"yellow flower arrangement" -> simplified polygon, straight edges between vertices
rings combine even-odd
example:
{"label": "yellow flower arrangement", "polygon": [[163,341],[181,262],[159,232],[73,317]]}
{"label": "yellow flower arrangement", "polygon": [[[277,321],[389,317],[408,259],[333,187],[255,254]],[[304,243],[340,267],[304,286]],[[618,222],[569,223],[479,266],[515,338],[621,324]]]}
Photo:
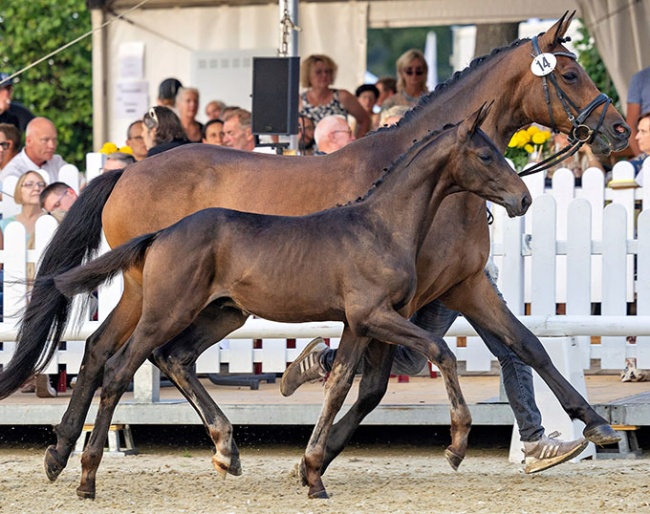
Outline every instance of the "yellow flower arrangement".
{"label": "yellow flower arrangement", "polygon": [[115,152],[120,152],[127,153],[133,155],[132,149],[128,146],[124,145],[126,146],[118,147],[115,143],[109,142],[104,143],[99,152],[104,154],[109,155]]}
{"label": "yellow flower arrangement", "polygon": [[521,171],[526,164],[532,160],[544,157],[550,149],[551,139],[551,132],[547,130],[543,130],[533,124],[527,128],[517,131],[512,137],[504,154],[508,158],[512,160],[517,170]]}

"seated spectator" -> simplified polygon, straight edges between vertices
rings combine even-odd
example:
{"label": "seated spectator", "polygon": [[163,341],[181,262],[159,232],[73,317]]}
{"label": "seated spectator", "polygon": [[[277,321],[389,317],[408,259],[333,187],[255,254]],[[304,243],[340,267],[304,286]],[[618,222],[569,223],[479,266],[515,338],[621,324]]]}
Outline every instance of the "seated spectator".
{"label": "seated spectator", "polygon": [[205,109],[205,113],[208,120],[221,119],[223,112],[227,105],[224,102],[216,100],[212,100],[206,105]]}
{"label": "seated spectator", "polygon": [[130,124],[127,130],[127,135],[126,144],[131,148],[133,156],[137,162],[147,157],[147,149],[144,142],[144,134],[145,128],[142,120],[136,120]]}
{"label": "seated spectator", "polygon": [[395,78],[391,77],[382,77],[377,80],[376,84],[375,84],[379,92],[379,96],[375,104],[380,108],[382,107],[384,101],[392,96],[397,93],[397,82]]}
{"label": "seated spectator", "polygon": [[642,186],[642,176],[639,176],[643,163],[650,153],[650,112],[641,114],[637,123],[637,132],[635,136],[635,140],[641,152],[628,162],[632,163],[635,169],[635,175],[637,178],[637,183]]}
{"label": "seated spectator", "polygon": [[397,76],[397,93],[382,101],[382,111],[394,105],[406,105],[413,108],[418,102],[420,97],[428,92],[428,88],[426,84],[428,72],[428,65],[422,52],[417,49],[410,49],[403,53],[396,62]]}
{"label": "seated spectator", "polygon": [[178,91],[182,86],[182,84],[177,78],[169,78],[162,81],[159,86],[159,90],[157,102],[159,106],[163,106],[173,108],[175,107],[176,98]]}
{"label": "seated spectator", "polygon": [[59,169],[66,163],[60,155],[55,154],[58,144],[57,131],[54,125],[49,119],[42,117],[36,117],[28,124],[26,132],[25,147],[0,172],[0,181],[9,176],[19,176],[28,171],[41,169],[47,172],[49,176],[49,182],[57,181]]}
{"label": "seated spectator", "polygon": [[[368,114],[371,120],[371,131],[378,127],[379,120],[379,114],[375,115],[374,110],[377,101],[379,97],[379,89],[373,84],[363,84],[356,89],[355,96],[360,104]],[[350,126],[354,129],[353,122]]]}
{"label": "seated spectator", "polygon": [[14,191],[14,200],[16,204],[21,205],[21,212],[14,216],[0,220],[0,228],[3,232],[8,224],[13,221],[20,221],[25,227],[28,241],[34,234],[36,220],[43,214],[40,205],[40,194],[47,185],[44,180],[42,175],[34,170],[30,170],[21,175],[19,178]]}
{"label": "seated spectator", "polygon": [[104,164],[102,171],[103,172],[114,170],[123,169],[130,164],[135,163],[136,161],[133,155],[125,152],[121,152],[117,151],[119,152],[114,152],[108,155]]}
{"label": "seated spectator", "polygon": [[176,104],[177,112],[188,139],[192,142],[201,142],[201,137],[203,125],[195,119],[198,112],[199,102],[199,92],[197,88],[181,87],[177,93]]}
{"label": "seated spectator", "polygon": [[314,132],[315,128],[314,120],[308,116],[303,115],[299,115],[298,122],[299,122],[298,135],[299,151],[300,155],[313,155],[315,148]]}
{"label": "seated spectator", "polygon": [[169,107],[157,106],[151,108],[144,116],[143,121],[145,128],[144,139],[148,157],[152,156],[188,143],[184,130],[178,117]]}
{"label": "seated spectator", "polygon": [[379,119],[379,127],[390,126],[394,125],[410,110],[410,106],[400,105],[395,105],[393,106],[381,111]]}
{"label": "seated spectator", "polygon": [[6,123],[0,123],[0,171],[8,164],[8,162],[19,153],[21,138],[20,132],[14,125]]}
{"label": "seated spectator", "polygon": [[216,118],[218,119],[211,119],[203,126],[202,133],[202,142],[206,144],[211,144],[221,146],[223,145],[224,133],[224,124],[223,120]]}
{"label": "seated spectator", "polygon": [[13,89],[13,84],[9,74],[5,73],[0,73],[0,123],[7,123],[13,125],[17,128],[20,128],[20,123],[18,117],[10,111]]}
{"label": "seated spectator", "polygon": [[318,150],[315,154],[329,154],[344,147],[355,139],[351,129],[345,116],[339,115],[332,115],[324,117],[316,126],[315,131],[315,139]]}
{"label": "seated spectator", "polygon": [[60,223],[74,202],[77,200],[78,196],[74,189],[62,182],[54,182],[43,189],[39,197],[40,207],[46,212],[54,217]]}
{"label": "seated spectator", "polygon": [[223,144],[228,147],[240,150],[251,151],[255,150],[255,137],[252,132],[252,122],[251,113],[244,109],[238,108],[233,110],[229,110],[225,115],[224,120],[224,133]]}

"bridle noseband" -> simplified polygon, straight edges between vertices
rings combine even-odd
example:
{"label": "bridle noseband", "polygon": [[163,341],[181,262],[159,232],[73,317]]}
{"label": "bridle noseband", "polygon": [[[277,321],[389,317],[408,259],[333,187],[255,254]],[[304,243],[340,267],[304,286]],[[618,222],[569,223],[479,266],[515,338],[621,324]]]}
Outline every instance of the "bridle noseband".
{"label": "bridle noseband", "polygon": [[[551,67],[549,72],[537,75],[541,77],[545,100],[548,109],[551,129],[557,132],[552,109],[550,89],[548,81],[554,86],[556,94],[567,116],[573,127],[569,135],[569,145],[549,157],[519,173],[520,177],[548,169],[576,153],[583,144],[591,144],[600,130],[608,107],[613,101],[602,92],[598,95],[581,110],[564,91],[558,83],[554,73],[554,67]],[[605,104],[595,129],[591,129],[585,122],[595,109]],[[537,36],[532,37],[533,58],[544,55],[541,51]],[[576,60],[575,54],[568,52],[553,52],[551,56],[562,56]],[[573,115],[572,108],[577,114]]]}

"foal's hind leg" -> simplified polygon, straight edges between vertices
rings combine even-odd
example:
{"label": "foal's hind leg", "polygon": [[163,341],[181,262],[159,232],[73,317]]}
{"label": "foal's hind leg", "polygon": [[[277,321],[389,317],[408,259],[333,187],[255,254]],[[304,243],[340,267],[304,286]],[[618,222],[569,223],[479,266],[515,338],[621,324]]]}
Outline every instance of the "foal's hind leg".
{"label": "foal's hind leg", "polygon": [[564,378],[553,364],[548,354],[539,340],[514,316],[489,282],[486,276],[481,272],[460,284],[444,296],[443,300],[446,305],[461,312],[474,324],[482,328],[486,335],[493,338],[493,343],[506,345],[512,349],[522,361],[532,367],[548,385],[571,419],[580,419],[585,423],[584,436],[596,444],[605,445],[617,442],[620,438],[603,417],[599,415],[570,383]]}
{"label": "foal's hind leg", "polygon": [[82,431],[84,422],[95,392],[101,383],[103,375],[103,367],[107,360],[126,339],[131,333],[140,315],[141,298],[138,291],[132,289],[128,290],[125,283],[125,291],[120,301],[114,310],[102,324],[97,331],[88,338],[76,384],[69,403],[60,423],[54,428],[57,438],[57,444],[49,447],[46,451],[44,459],[44,465],[48,480],[55,481],[67,464],[70,455]]}
{"label": "foal's hind leg", "polygon": [[189,327],[163,346],[154,351],[151,359],[176,386],[197,412],[203,421],[207,431],[215,446],[215,453],[212,460],[216,471],[224,477],[227,472],[236,476],[241,475],[241,466],[238,449],[232,436],[232,425],[198,379],[195,369],[196,360],[205,350],[244,324],[248,316],[235,309],[224,309],[211,303]]}

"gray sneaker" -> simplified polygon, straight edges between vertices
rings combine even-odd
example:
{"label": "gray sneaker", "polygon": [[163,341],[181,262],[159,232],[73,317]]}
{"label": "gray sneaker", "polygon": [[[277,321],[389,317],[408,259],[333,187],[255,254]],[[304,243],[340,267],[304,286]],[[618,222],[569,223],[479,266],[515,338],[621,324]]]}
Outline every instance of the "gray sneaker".
{"label": "gray sneaker", "polygon": [[524,442],[525,466],[524,471],[528,474],[542,471],[571,459],[579,455],[586,447],[589,441],[584,438],[580,438],[573,441],[561,441],[557,439],[561,434],[558,432],[553,432],[548,436],[544,435],[540,440],[531,442]]}
{"label": "gray sneaker", "polygon": [[286,369],[282,377],[280,385],[280,391],[283,396],[290,396],[301,386],[306,383],[315,381],[325,377],[326,373],[322,367],[320,357],[329,348],[321,337],[317,337],[310,342],[296,359]]}

